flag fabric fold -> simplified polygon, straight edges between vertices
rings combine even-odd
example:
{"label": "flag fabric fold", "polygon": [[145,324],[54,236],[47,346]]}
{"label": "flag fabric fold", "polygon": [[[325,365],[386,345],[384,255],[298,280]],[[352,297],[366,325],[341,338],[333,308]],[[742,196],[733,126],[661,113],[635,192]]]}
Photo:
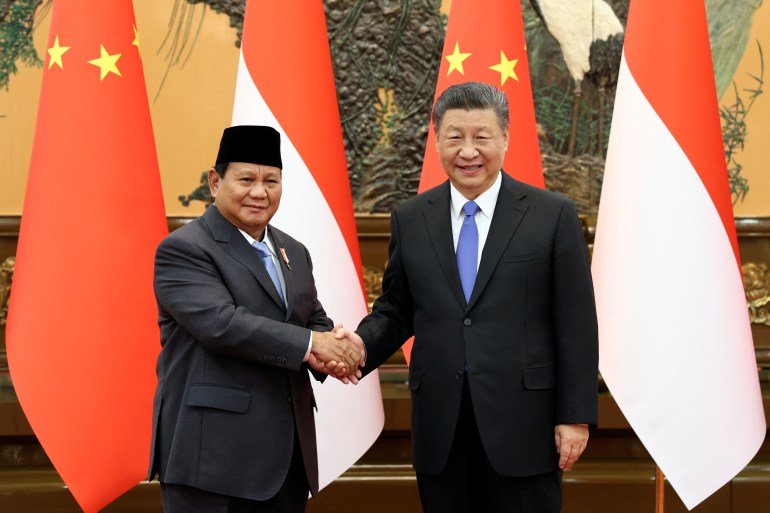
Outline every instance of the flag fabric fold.
{"label": "flag fabric fold", "polygon": [[[322,0],[307,0],[303,2],[275,2],[267,0],[248,0],[246,9],[232,121],[233,125],[256,124],[272,126],[282,134],[283,194],[279,210],[271,222],[306,245],[312,257],[318,296],[328,315],[336,322],[354,328],[367,312],[359,250],[323,5]],[[384,423],[379,380],[376,370],[354,387],[329,378],[324,384],[313,383],[319,410],[316,415],[319,464],[319,484],[322,489],[355,463],[379,436]]]}
{"label": "flag fabric fold", "polygon": [[734,477],[753,458],[764,439],[766,427],[744,290],[725,164],[704,4],[700,2],[645,1],[631,3],[620,70],[592,262],[599,322],[600,371],[624,415],[686,506],[690,510]]}
{"label": "flag fabric fold", "polygon": [[159,173],[132,4],[131,0],[53,2],[42,86],[21,225],[7,331],[7,349],[12,382],[27,419],[57,471],[85,512],[96,512],[144,478],[147,469],[155,375],[154,366],[159,349],[156,307],[152,287],[154,249],[167,232]]}

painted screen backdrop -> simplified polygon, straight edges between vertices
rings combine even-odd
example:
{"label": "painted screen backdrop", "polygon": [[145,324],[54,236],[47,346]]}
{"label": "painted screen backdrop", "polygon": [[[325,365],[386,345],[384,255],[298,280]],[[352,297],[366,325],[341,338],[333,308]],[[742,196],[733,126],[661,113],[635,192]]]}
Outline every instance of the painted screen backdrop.
{"label": "painted screen backdrop", "polygon": [[[142,28],[143,61],[153,121],[167,214],[173,216],[196,216],[203,212],[203,204],[196,202],[186,208],[178,201],[178,196],[187,194],[197,186],[200,173],[211,163],[221,131],[230,121],[239,50],[235,45],[236,33],[228,16],[214,11],[205,3],[189,4],[182,2],[192,18],[182,20],[194,28],[184,45],[177,45],[185,50],[176,64],[170,66],[169,45],[174,42],[175,24],[164,46],[174,10],[173,1],[134,0],[137,24]],[[20,216],[28,169],[42,68],[20,65],[18,72],[10,77],[9,89],[0,91],[0,215]],[[765,49],[770,48],[770,6],[757,0],[736,3],[725,0],[707,0],[712,46],[738,53],[737,59],[729,56],[720,60],[739,62],[731,75],[736,82],[739,92],[757,85],[750,75],[758,76],[761,70],[758,44]],[[768,157],[764,149],[766,141],[770,140],[770,101],[765,94],[759,98],[746,118],[748,133],[744,148],[737,157],[750,184],[750,191],[745,200],[736,204],[733,210],[737,216],[770,216],[770,174],[766,173]],[[567,76],[558,47],[542,47],[550,36],[542,36],[543,24],[534,16],[529,0],[521,0],[535,96],[541,95],[545,86],[544,77]],[[33,33],[35,48],[41,57],[46,55],[50,14],[36,19],[36,28]],[[729,84],[719,101],[722,106],[734,104],[733,89]],[[746,33],[744,46],[725,40],[726,34]],[[441,7],[442,13],[448,13],[451,2],[444,0]],[[612,0],[612,6],[627,6],[626,0]],[[536,103],[538,118],[543,107]],[[338,81],[346,81],[337,69]],[[212,74],[212,63],[216,63],[217,72]],[[544,52],[547,59],[538,60]],[[372,96],[372,105],[379,100]]]}

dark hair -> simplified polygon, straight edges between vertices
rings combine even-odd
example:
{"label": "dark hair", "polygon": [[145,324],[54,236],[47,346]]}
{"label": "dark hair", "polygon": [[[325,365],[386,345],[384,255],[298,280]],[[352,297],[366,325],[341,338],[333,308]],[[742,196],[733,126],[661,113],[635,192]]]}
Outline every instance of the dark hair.
{"label": "dark hair", "polygon": [[444,90],[435,102],[432,114],[432,120],[435,130],[438,131],[446,111],[451,109],[476,110],[493,109],[495,113],[500,127],[504,130],[509,127],[509,108],[507,98],[504,92],[489,84],[480,82],[466,82],[450,86]]}
{"label": "dark hair", "polygon": [[220,177],[220,178],[224,178],[225,173],[230,163],[228,162],[222,162],[224,163],[215,164],[214,169],[216,172]]}

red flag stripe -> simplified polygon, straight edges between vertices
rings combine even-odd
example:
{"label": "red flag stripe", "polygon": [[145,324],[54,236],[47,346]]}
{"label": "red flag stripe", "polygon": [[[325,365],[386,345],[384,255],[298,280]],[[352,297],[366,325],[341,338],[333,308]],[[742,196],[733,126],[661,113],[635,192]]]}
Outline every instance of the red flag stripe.
{"label": "red flag stripe", "polygon": [[[333,77],[326,77],[332,68],[322,2],[250,2],[247,6],[242,38],[247,38],[253,43],[243,47],[243,55],[253,81],[310,170],[323,194],[343,234],[359,275],[363,291],[363,282],[360,257],[342,136],[342,129],[329,130],[327,124],[317,124],[316,120],[339,119],[339,111]],[[291,20],[293,31],[286,31],[284,25],[275,20]],[[318,44],[308,45],[306,41],[314,41]],[[283,80],[275,80],[275,76],[281,76]]]}
{"label": "red flag stripe", "polygon": [[[624,49],[628,67],[645,96],[685,153],[700,177],[718,212],[730,241],[739,267],[740,260],[726,168],[708,34],[700,28],[706,25],[706,11],[703,1],[673,2],[662,0],[646,0],[643,5],[639,2],[631,2]],[[673,39],[659,34],[675,35]],[[690,84],[686,88],[680,84]]]}

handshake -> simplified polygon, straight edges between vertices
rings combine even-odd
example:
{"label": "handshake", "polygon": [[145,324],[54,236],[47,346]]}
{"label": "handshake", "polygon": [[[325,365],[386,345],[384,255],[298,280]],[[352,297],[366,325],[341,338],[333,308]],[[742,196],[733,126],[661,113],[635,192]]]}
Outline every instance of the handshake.
{"label": "handshake", "polygon": [[312,332],[311,352],[308,358],[308,363],[313,370],[335,377],[346,384],[350,383],[357,384],[362,375],[359,367],[364,367],[365,351],[362,339],[354,332],[338,324],[332,332]]}

